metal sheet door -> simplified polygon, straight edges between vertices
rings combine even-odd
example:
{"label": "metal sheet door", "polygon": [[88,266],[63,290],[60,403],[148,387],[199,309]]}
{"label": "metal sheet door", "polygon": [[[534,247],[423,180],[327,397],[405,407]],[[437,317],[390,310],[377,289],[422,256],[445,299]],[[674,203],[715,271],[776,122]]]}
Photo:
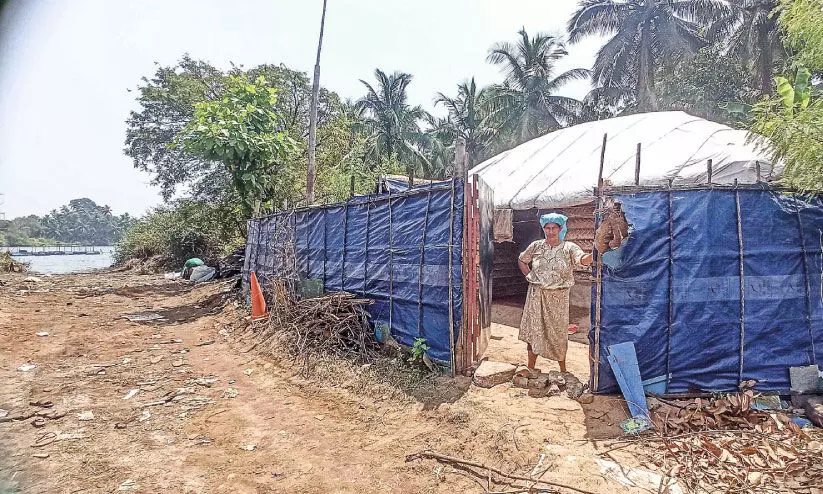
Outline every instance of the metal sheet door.
{"label": "metal sheet door", "polygon": [[458,342],[457,368],[461,371],[468,369],[480,359],[488,344],[490,335],[493,257],[493,210],[494,206],[492,189],[475,174],[466,181],[464,228],[463,263],[463,326]]}

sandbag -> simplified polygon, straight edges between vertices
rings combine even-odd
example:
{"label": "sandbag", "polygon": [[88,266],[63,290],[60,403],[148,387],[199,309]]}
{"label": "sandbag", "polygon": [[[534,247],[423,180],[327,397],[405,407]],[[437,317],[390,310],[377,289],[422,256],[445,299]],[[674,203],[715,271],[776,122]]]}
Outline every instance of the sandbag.
{"label": "sandbag", "polygon": [[189,279],[196,284],[212,280],[216,275],[216,269],[212,267],[207,266],[198,266],[192,269],[191,274]]}

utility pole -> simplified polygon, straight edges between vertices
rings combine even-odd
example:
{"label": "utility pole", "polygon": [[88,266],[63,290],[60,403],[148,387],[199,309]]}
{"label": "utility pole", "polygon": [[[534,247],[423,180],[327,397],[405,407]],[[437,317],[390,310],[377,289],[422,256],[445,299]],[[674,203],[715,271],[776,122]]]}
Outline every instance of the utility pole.
{"label": "utility pole", "polygon": [[323,6],[319,38],[312,90],[312,95],[310,107],[310,117],[308,145],[307,194],[307,204],[314,202],[314,190],[316,174],[316,133],[318,106],[319,90],[320,64],[320,59],[325,21],[327,0],[323,0]]}

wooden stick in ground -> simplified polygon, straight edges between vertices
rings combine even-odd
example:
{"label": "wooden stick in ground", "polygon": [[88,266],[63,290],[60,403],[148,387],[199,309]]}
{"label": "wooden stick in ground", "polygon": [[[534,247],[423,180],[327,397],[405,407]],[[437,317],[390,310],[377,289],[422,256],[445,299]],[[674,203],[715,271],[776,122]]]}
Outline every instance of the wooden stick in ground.
{"label": "wooden stick in ground", "polygon": [[541,479],[536,479],[531,477],[521,476],[506,473],[494,467],[490,467],[482,464],[459,458],[449,456],[430,451],[422,451],[422,452],[411,454],[406,457],[406,462],[409,462],[421,459],[432,459],[443,462],[459,464],[493,472],[498,475],[510,479],[543,484],[586,494],[596,494],[595,492],[563,484]]}

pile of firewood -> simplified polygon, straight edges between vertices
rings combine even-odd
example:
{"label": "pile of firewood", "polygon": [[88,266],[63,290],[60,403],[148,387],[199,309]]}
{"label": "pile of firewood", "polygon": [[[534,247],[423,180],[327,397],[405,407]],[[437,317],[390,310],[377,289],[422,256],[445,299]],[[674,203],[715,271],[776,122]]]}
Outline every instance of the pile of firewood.
{"label": "pile of firewood", "polygon": [[370,326],[364,306],[371,304],[373,300],[356,298],[351,293],[340,292],[326,294],[321,297],[298,301],[289,306],[285,315],[280,314],[279,330],[286,330],[294,335],[293,347],[296,354],[301,355],[310,352],[322,351],[344,355],[354,355],[366,359],[370,353],[378,348],[376,339]]}
{"label": "pile of firewood", "polygon": [[345,292],[327,293],[321,297],[299,300],[284,283],[274,282],[270,287],[271,299],[269,305],[269,317],[266,324],[254,326],[254,330],[258,335],[258,343],[274,338],[290,354],[307,365],[310,358],[324,353],[348,357],[361,361],[371,360],[380,347],[369,322],[365,306],[374,302],[369,299],[357,298],[352,294]]}

